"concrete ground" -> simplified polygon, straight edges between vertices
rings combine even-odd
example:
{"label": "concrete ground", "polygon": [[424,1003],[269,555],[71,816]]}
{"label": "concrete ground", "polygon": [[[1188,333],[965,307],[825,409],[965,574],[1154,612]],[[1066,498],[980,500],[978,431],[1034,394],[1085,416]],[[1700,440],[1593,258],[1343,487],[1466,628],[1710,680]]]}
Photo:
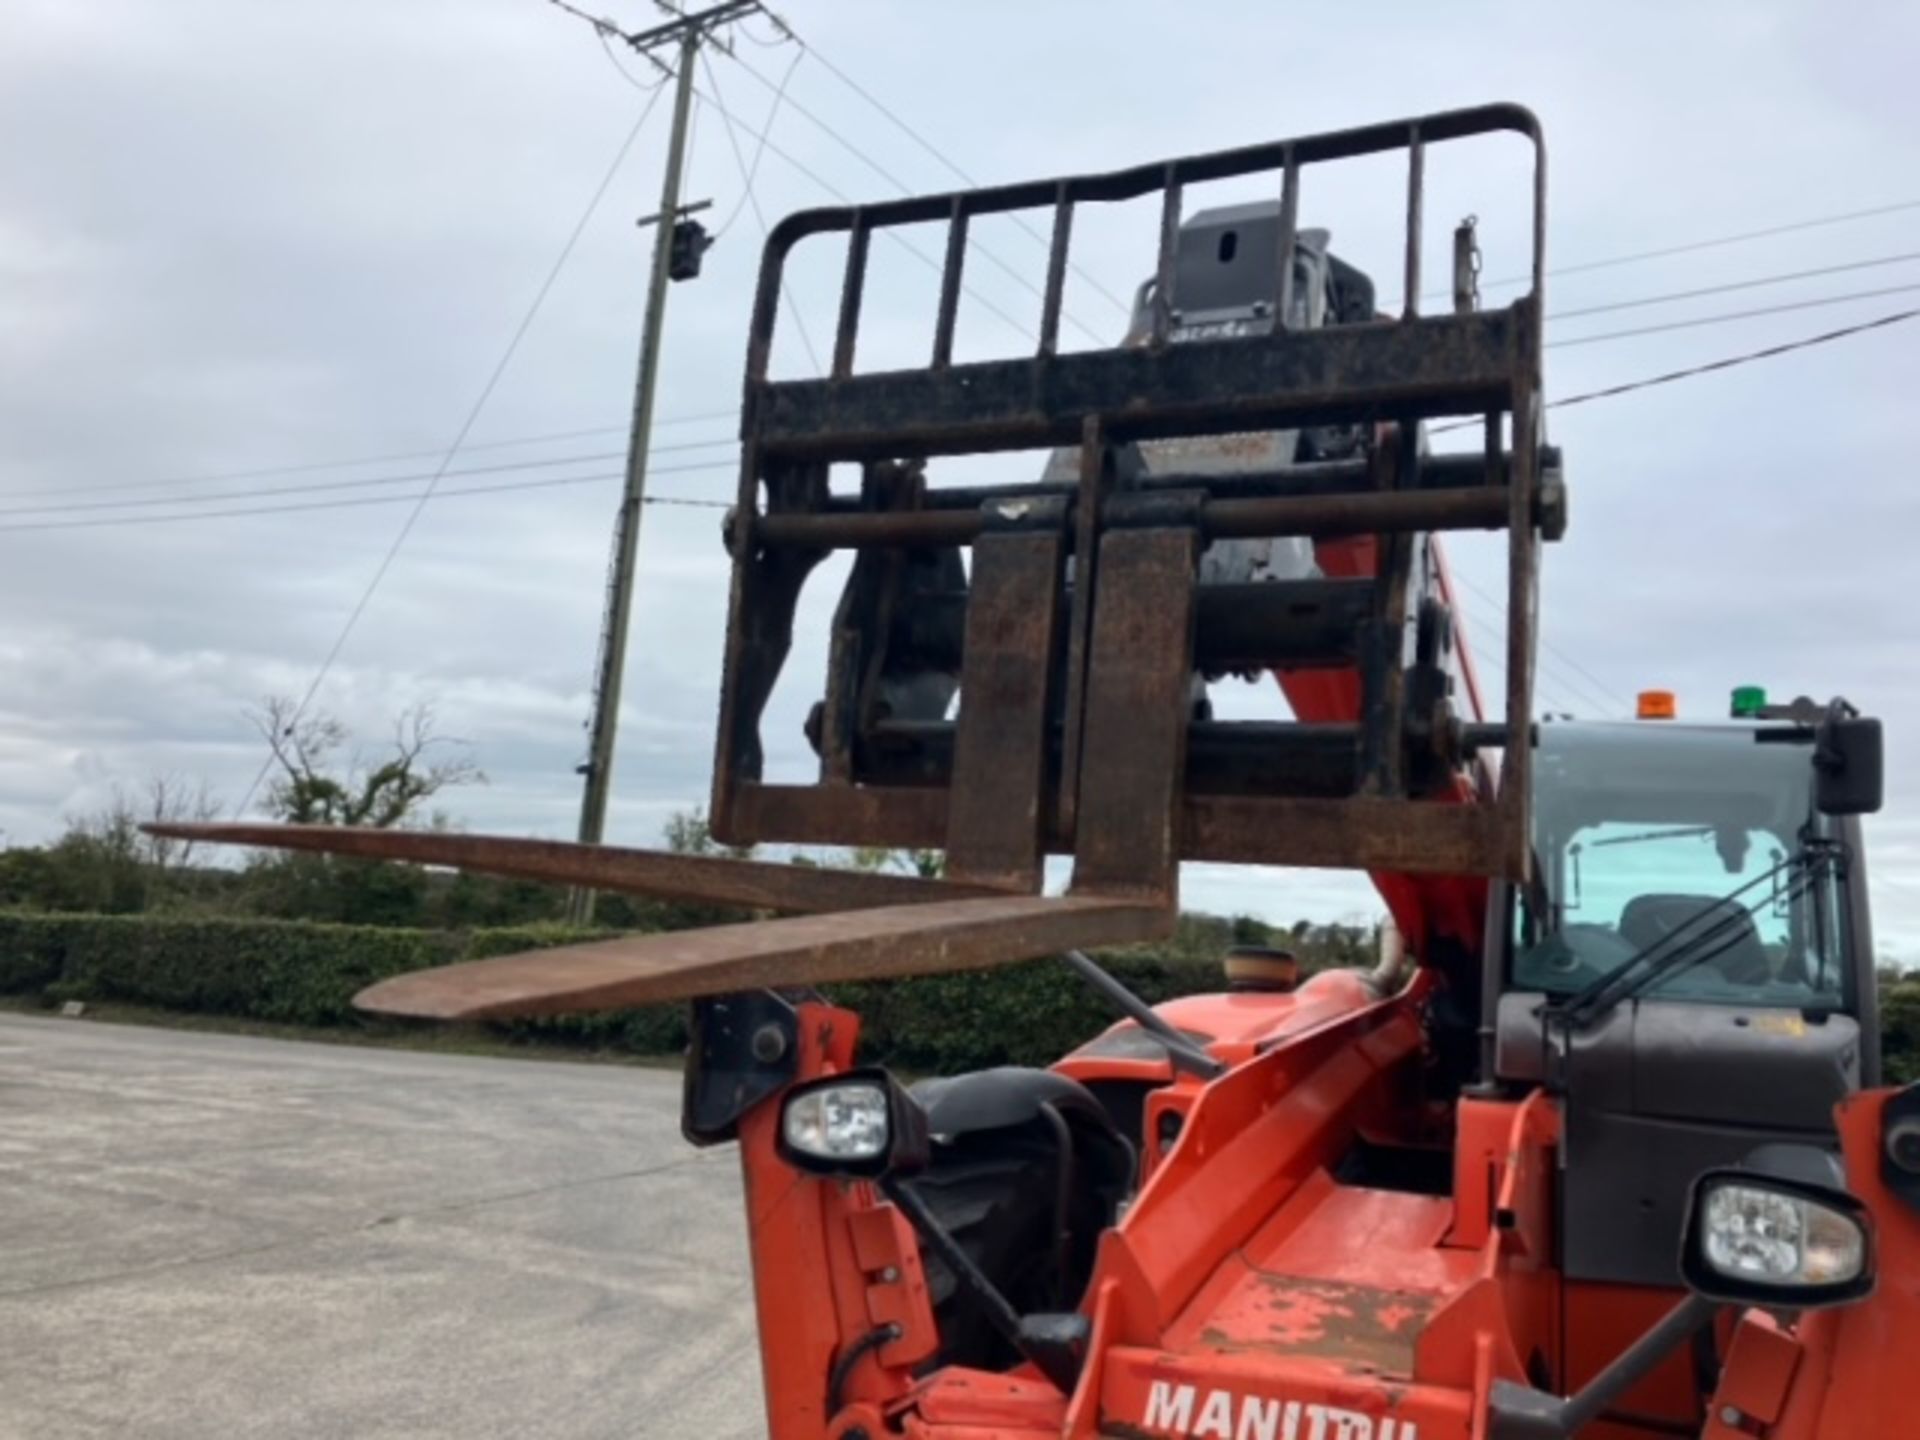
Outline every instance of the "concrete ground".
{"label": "concrete ground", "polygon": [[734,1151],[693,1151],[677,1134],[677,1073],[340,1047],[0,1015],[0,1440],[242,1440],[246,1437],[438,1437],[579,1440],[671,1434],[725,1440],[762,1434],[755,1342]]}

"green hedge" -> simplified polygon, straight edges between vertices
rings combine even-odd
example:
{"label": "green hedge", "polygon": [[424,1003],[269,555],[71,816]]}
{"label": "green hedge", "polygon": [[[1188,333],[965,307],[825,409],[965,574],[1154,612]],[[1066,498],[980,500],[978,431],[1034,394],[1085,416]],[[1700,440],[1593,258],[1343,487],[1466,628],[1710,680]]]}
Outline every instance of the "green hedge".
{"label": "green hedge", "polygon": [[50,998],[100,1000],[312,1026],[359,1024],[350,1000],[357,991],[384,977],[485,954],[497,954],[584,937],[542,929],[442,932],[250,919],[0,913],[0,993],[43,993]]}
{"label": "green hedge", "polygon": [[1884,986],[1882,992],[1882,1018],[1885,1070],[1890,1082],[1912,1082],[1920,1079],[1920,979],[1899,980]]}
{"label": "green hedge", "polygon": [[[974,971],[828,988],[829,998],[862,1015],[862,1053],[870,1059],[930,1073],[947,1073],[1002,1064],[1045,1065],[1114,1023],[1114,1012],[1062,963],[1040,960],[987,971]],[[1219,964],[1120,952],[1101,954],[1103,965],[1151,1004],[1180,995],[1221,990]]]}
{"label": "green hedge", "polygon": [[15,994],[39,992],[58,983],[62,979],[67,943],[77,929],[69,916],[0,914],[0,993]]}
{"label": "green hedge", "polygon": [[[381,978],[420,968],[568,943],[605,934],[550,926],[431,931],[255,919],[64,915],[0,912],[0,992],[123,1003],[316,1027],[363,1026],[371,1023],[350,1007],[353,994]],[[864,1054],[925,1072],[1009,1063],[1042,1064],[1109,1025],[1113,1016],[1063,967],[1043,961],[992,971],[835,987],[831,996],[862,1014]],[[676,1054],[687,1044],[686,1007],[672,1005],[593,1015],[505,1023],[493,1028],[522,1042],[644,1054]],[[1219,988],[1218,966],[1125,953],[1107,957],[1117,974],[1150,1000]]]}
{"label": "green hedge", "polygon": [[[370,1023],[351,1008],[352,995],[374,981],[409,970],[573,942],[603,934],[550,925],[439,931],[249,919],[45,914],[0,911],[0,993],[108,1001],[317,1027],[364,1026]],[[1113,1019],[1106,1006],[1062,965],[1039,961],[995,970],[831,987],[830,998],[861,1013],[865,1057],[936,1074],[999,1064],[1044,1064],[1103,1029]],[[685,1008],[665,1006],[605,1014],[508,1023],[494,1028],[526,1043],[655,1055],[678,1053],[687,1040]],[[1116,975],[1150,1002],[1220,988],[1216,964],[1135,950],[1102,956]],[[1920,1079],[1920,979],[1895,979],[1884,990],[1885,1049],[1890,1080]]]}

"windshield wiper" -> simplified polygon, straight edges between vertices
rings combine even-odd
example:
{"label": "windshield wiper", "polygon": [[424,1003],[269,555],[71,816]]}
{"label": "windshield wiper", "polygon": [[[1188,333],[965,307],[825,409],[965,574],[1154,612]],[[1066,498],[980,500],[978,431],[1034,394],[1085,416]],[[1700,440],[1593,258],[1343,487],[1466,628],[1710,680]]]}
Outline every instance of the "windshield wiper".
{"label": "windshield wiper", "polygon": [[1656,829],[1627,835],[1604,838],[1588,842],[1590,849],[1643,843],[1660,840],[1686,838],[1709,837],[1716,833],[1716,827],[1709,825]]}
{"label": "windshield wiper", "polygon": [[1713,902],[1573,995],[1549,1008],[1570,1029],[1588,1029],[1621,1004],[1683,971],[1719,956],[1740,941],[1749,917],[1772,897],[1771,893],[1750,905],[1739,904],[1740,897],[1785,872],[1795,874],[1785,893],[1790,900],[1810,888],[1837,859],[1840,847],[1836,841],[1803,835],[1801,849]]}

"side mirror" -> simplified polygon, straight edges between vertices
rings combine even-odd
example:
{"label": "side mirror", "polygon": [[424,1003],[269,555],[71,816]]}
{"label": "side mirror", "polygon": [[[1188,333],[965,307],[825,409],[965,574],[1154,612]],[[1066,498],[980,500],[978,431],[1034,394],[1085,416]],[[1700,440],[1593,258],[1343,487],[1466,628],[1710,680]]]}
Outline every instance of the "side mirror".
{"label": "side mirror", "polygon": [[1717,1302],[1799,1309],[1845,1304],[1868,1295],[1875,1285],[1872,1234],[1866,1206],[1842,1189],[1805,1177],[1832,1163],[1823,1152],[1808,1152],[1805,1163],[1771,1163],[1801,1158],[1782,1153],[1804,1147],[1763,1147],[1744,1168],[1710,1170],[1694,1185],[1681,1255],[1681,1276],[1695,1293]]}
{"label": "side mirror", "polygon": [[1920,1212],[1920,1082],[1915,1082],[1889,1098],[1883,1113],[1883,1150],[1881,1176],[1884,1183],[1912,1209]]}
{"label": "side mirror", "polygon": [[821,1078],[790,1089],[782,1101],[777,1147],[783,1159],[799,1169],[822,1176],[871,1179],[918,1171],[927,1165],[931,1147],[925,1110],[883,1069],[864,1069]]}
{"label": "side mirror", "polygon": [[1815,805],[1820,812],[1831,817],[1877,813],[1883,804],[1883,755],[1881,722],[1877,719],[1843,715],[1836,710],[1822,722],[1817,733],[1813,762],[1815,769]]}

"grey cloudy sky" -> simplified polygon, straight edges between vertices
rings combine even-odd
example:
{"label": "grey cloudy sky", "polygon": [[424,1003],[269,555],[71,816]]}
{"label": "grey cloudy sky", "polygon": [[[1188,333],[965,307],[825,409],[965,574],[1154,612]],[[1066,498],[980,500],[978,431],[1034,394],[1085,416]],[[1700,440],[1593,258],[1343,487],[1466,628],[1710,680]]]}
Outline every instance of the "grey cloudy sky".
{"label": "grey cloudy sky", "polygon": [[[421,458],[185,485],[158,482],[423,450],[448,443],[646,99],[643,64],[619,74],[586,27],[538,0],[344,0],[320,7],[219,0],[7,0],[0,55],[0,831],[23,844],[156,772],[204,777],[233,804],[262,760],[242,708],[266,694],[303,691],[409,509],[403,502],[213,518],[210,511],[414,494],[419,482],[313,489],[430,471]],[[887,4],[792,0],[786,16],[817,53],[792,71],[789,97],[867,153],[870,165],[792,107],[780,113],[755,188],[768,217],[831,199],[950,187],[954,177],[833,75],[836,64],[982,181],[1089,170],[1498,98],[1527,102],[1544,118],[1551,156],[1550,261],[1559,267],[1915,199],[1911,76],[1920,10],[1742,3],[1607,6],[1054,3]],[[1553,416],[1573,487],[1573,529],[1545,561],[1543,704],[1588,715],[1624,708],[1639,687],[1669,685],[1692,715],[1717,715],[1733,684],[1853,698],[1890,721],[1891,804],[1870,830],[1882,947],[1920,961],[1920,765],[1905,738],[1920,710],[1911,646],[1911,380],[1919,323]],[[569,834],[616,481],[578,483],[431,502],[330,676],[319,704],[369,733],[407,703],[429,698],[493,779],[456,802],[472,829]],[[599,431],[461,456],[451,488],[610,474],[630,394],[647,243],[631,221],[654,207],[667,115],[658,107],[472,435],[477,443]],[[612,837],[645,844],[671,810],[704,801],[725,601],[717,510],[655,506],[648,509]],[[1573,346],[1583,336],[1920,281],[1915,264],[1888,266],[1551,324],[1548,393],[1563,396],[1803,336],[1920,303],[1898,294],[1732,323]],[[674,287],[661,394],[656,493],[719,500],[732,489],[730,436],[758,236],[750,207],[733,219],[698,284]],[[1550,281],[1550,313],[1917,250],[1918,207]],[[1432,254],[1461,213],[1480,214],[1493,280],[1522,266],[1523,157],[1499,145],[1431,163]],[[1360,168],[1306,189],[1302,212],[1396,299],[1398,170]],[[1190,904],[1288,918],[1369,912],[1370,892],[1352,876],[1208,871],[1189,877]],[[744,41],[701,85],[739,118],[748,152],[794,50]],[[915,348],[934,282],[910,255],[877,255],[874,351]],[[975,264],[961,342],[971,354],[1009,353],[1019,340],[987,306],[1030,324],[1034,297],[992,264]],[[1076,233],[1079,260],[1122,295],[1149,264],[1152,223],[1142,214]],[[721,115],[700,107],[689,191],[732,213],[742,188]],[[1067,303],[1090,333],[1116,337],[1124,317],[1084,283]],[[1040,247],[1012,230],[986,236],[1009,266],[1037,279]],[[832,286],[802,272],[801,304],[815,336],[829,331]],[[797,688],[776,709],[786,767],[802,766]],[[1455,550],[1470,584],[1499,587],[1493,550]],[[655,18],[638,0],[599,0],[633,27]],[[1482,604],[1469,632],[1485,648],[1499,614]],[[818,645],[795,656],[804,682],[819,675]],[[789,326],[779,363],[806,367]]]}

